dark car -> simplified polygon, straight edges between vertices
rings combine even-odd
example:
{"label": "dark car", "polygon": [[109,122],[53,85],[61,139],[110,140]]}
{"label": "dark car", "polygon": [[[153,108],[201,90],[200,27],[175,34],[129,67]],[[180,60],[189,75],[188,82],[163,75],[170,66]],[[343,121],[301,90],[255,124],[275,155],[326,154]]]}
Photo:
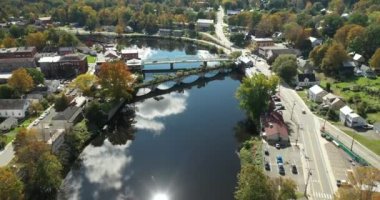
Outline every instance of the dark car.
{"label": "dark car", "polygon": [[295,164],[293,164],[292,167],[292,173],[294,174],[298,174],[298,172],[297,168]]}
{"label": "dark car", "polygon": [[265,155],[269,156],[267,155],[269,155],[269,151],[267,149],[264,151]]}
{"label": "dark car", "polygon": [[276,160],[277,158],[277,164],[283,164],[283,160],[282,156],[278,155],[280,156],[277,156]]}
{"label": "dark car", "polygon": [[269,162],[266,162],[265,165],[265,170],[270,171],[270,166]]}
{"label": "dark car", "polygon": [[283,164],[279,164],[279,174],[281,175],[285,175],[285,170]]}

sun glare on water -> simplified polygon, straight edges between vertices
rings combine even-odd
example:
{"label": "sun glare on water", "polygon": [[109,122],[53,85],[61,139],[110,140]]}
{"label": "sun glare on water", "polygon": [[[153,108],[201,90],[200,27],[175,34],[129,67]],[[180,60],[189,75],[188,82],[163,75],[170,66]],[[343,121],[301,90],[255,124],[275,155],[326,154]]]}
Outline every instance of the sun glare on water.
{"label": "sun glare on water", "polygon": [[163,193],[158,193],[154,195],[152,200],[169,200],[168,195]]}

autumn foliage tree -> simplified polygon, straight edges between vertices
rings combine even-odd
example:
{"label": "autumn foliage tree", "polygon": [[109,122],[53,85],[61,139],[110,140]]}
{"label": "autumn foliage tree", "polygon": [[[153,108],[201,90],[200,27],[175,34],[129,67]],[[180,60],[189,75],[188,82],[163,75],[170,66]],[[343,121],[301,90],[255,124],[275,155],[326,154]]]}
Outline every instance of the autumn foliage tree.
{"label": "autumn foliage tree", "polygon": [[380,48],[378,48],[373,55],[370,60],[370,63],[369,63],[372,68],[377,71],[380,71]]}
{"label": "autumn foliage tree", "polygon": [[90,74],[82,74],[75,78],[70,85],[70,86],[75,88],[79,90],[83,93],[83,95],[87,96],[91,94],[91,90],[95,85],[98,81],[98,77],[94,75]]}
{"label": "autumn foliage tree", "polygon": [[121,98],[131,98],[131,94],[133,91],[133,85],[135,80],[125,63],[120,61],[121,62],[108,63],[104,63],[101,67],[99,74],[99,82],[102,87],[103,91],[107,97],[117,100]]}
{"label": "autumn foliage tree", "polygon": [[46,42],[46,37],[44,33],[40,32],[36,32],[34,33],[30,33],[25,37],[25,41],[28,46],[34,46],[39,50],[40,50],[45,46]]}
{"label": "autumn foliage tree", "polygon": [[346,61],[347,57],[347,54],[343,46],[344,45],[342,45],[338,43],[333,43],[327,50],[322,61],[321,68],[324,72],[331,75],[332,74],[335,72],[338,72],[339,68],[341,67],[343,62]]}
{"label": "autumn foliage tree", "polygon": [[32,78],[24,68],[20,68],[12,72],[12,76],[11,77],[8,81],[9,86],[10,86],[16,90],[19,94],[23,94],[26,92],[30,91],[34,87],[34,83]]}
{"label": "autumn foliage tree", "polygon": [[0,199],[9,200],[19,200],[23,199],[23,183],[11,169],[6,167],[0,167],[0,195],[1,193]]}

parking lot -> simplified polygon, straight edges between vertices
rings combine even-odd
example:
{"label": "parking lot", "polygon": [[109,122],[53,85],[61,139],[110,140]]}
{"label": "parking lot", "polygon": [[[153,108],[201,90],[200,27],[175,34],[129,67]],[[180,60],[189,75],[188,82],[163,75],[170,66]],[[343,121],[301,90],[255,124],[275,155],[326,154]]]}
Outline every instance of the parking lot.
{"label": "parking lot", "polygon": [[[297,146],[293,145],[288,147],[277,149],[277,148],[266,143],[264,143],[264,151],[268,149],[269,155],[265,155],[265,152],[263,152],[264,156],[264,163],[268,162],[270,166],[270,170],[265,170],[268,176],[275,178],[280,177],[289,178],[293,180],[297,183],[299,191],[303,191],[305,186],[305,182],[303,172],[301,160],[301,154],[300,150]],[[277,156],[281,156],[283,161],[283,165],[285,170],[285,174],[280,176],[279,170],[279,166],[277,162]],[[297,173],[292,172],[292,165],[296,165]]]}

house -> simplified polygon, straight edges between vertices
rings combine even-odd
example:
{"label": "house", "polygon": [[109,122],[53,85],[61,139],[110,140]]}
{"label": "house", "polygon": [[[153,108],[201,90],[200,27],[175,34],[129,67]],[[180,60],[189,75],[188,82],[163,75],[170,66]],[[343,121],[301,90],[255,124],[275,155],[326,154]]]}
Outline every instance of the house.
{"label": "house", "polygon": [[339,116],[341,122],[344,123],[345,123],[346,119],[349,114],[353,112],[353,111],[350,107],[346,105],[347,106],[345,106],[340,109]]}
{"label": "house", "polygon": [[342,64],[342,66],[340,72],[341,74],[348,75],[352,75],[354,74],[354,70],[356,66],[355,62],[351,61],[344,61]]}
{"label": "house", "polygon": [[60,87],[60,81],[58,80],[45,80],[45,86],[47,86],[47,92],[50,93],[55,93],[59,91]]}
{"label": "house", "polygon": [[265,140],[270,144],[278,144],[276,143],[283,144],[288,144],[289,142],[289,136],[288,129],[284,121],[283,117],[281,113],[276,111],[273,111],[268,114],[267,115],[262,117],[262,131],[263,131],[262,135]]}
{"label": "house", "polygon": [[131,26],[127,26],[124,28],[124,32],[127,33],[133,33],[134,30],[133,29]]}
{"label": "house", "polygon": [[140,70],[142,65],[142,63],[141,59],[129,59],[131,60],[127,60],[126,63],[127,67],[131,70],[133,71],[136,70]]}
{"label": "house", "polygon": [[68,55],[61,56],[45,57],[41,58],[38,62],[42,73],[44,74],[46,78],[67,78],[71,77],[87,72],[88,68],[88,65],[87,56],[83,54],[66,54]]}
{"label": "house", "polygon": [[253,65],[253,63],[251,59],[250,59],[246,56],[240,56],[239,58],[238,56],[237,63],[239,65],[244,65],[246,67],[252,67]]}
{"label": "house", "polygon": [[32,47],[26,47],[26,46],[24,47],[5,48],[0,48],[0,59],[17,58],[34,58],[35,54],[36,56],[37,51],[36,47],[30,46]]}
{"label": "house", "polygon": [[81,46],[76,48],[78,51],[79,52],[85,54],[91,55],[92,56],[96,56],[97,54],[97,52],[96,51],[91,49],[88,47],[84,46]]}
{"label": "house", "polygon": [[274,46],[270,46],[260,47],[258,50],[258,54],[265,59],[266,59],[269,64],[270,64],[280,55],[284,55],[288,54],[289,55],[293,55],[298,56],[300,53],[300,51],[295,49],[290,49],[284,46],[280,45],[276,45]]}
{"label": "house", "polygon": [[52,121],[62,121],[66,122],[70,124],[74,124],[83,118],[83,109],[84,108],[73,105],[71,106],[70,106],[63,111],[58,113],[57,115],[52,118]]}
{"label": "house", "polygon": [[328,93],[324,90],[318,85],[314,85],[313,87],[309,88],[308,93],[308,95],[309,99],[315,102],[321,102],[323,101],[323,97]]}
{"label": "house", "polygon": [[0,74],[0,84],[3,84],[8,82],[8,79],[10,79],[12,75],[12,73],[2,73],[4,74]]}
{"label": "house", "polygon": [[311,36],[307,39],[309,39],[312,45],[312,47],[314,47],[318,46],[322,44],[323,40],[318,38],[312,37]]}
{"label": "house", "polygon": [[349,127],[359,127],[363,126],[367,124],[364,118],[363,118],[356,113],[352,112],[348,114],[346,118],[345,124]]}
{"label": "house", "polygon": [[119,59],[119,56],[116,51],[112,50],[108,50],[104,53],[104,57],[108,59],[109,60],[114,60]]}
{"label": "house", "polygon": [[259,48],[259,47],[274,46],[274,42],[272,38],[260,38],[252,37],[252,42],[255,46]]}
{"label": "house", "polygon": [[128,49],[124,49],[121,51],[121,55],[122,59],[124,59],[126,61],[132,59],[139,59],[139,53],[137,48],[126,48]]}
{"label": "house", "polygon": [[158,34],[158,35],[163,36],[171,36],[172,30],[170,29],[159,29]]}
{"label": "house", "polygon": [[227,11],[227,15],[230,16],[236,15],[240,13],[242,11],[238,10],[232,10],[228,9]]}
{"label": "house", "polygon": [[52,134],[51,135],[46,142],[47,144],[51,145],[51,149],[53,153],[58,153],[59,149],[64,142],[65,129],[58,129]]}
{"label": "house", "polygon": [[0,99],[0,117],[1,117],[5,118],[12,117],[19,119],[24,118],[26,115],[27,110],[30,104],[26,99]]}
{"label": "house", "polygon": [[355,72],[354,70],[355,75],[362,76],[369,78],[375,78],[377,77],[375,72],[369,67],[363,64],[363,65],[360,66],[360,68],[355,68]]}
{"label": "house", "polygon": [[302,87],[307,87],[315,85],[318,85],[319,83],[319,82],[316,78],[314,73],[309,73],[311,74],[298,74],[297,77],[296,81],[297,85],[297,86]]}
{"label": "house", "polygon": [[46,16],[48,17],[42,17],[38,18],[35,22],[36,25],[47,25],[52,23],[51,16]]}
{"label": "house", "polygon": [[365,60],[365,59],[362,55],[355,53],[353,57],[354,58],[352,58],[356,65],[356,66],[360,66]]}
{"label": "house", "polygon": [[38,103],[39,102],[43,99],[43,95],[39,93],[31,93],[26,95],[26,99],[30,102],[30,104],[34,103]]}
{"label": "house", "polygon": [[64,56],[62,55],[73,54],[75,53],[75,48],[73,47],[59,47],[58,50],[58,54]]}
{"label": "house", "polygon": [[117,50],[117,44],[112,43],[108,43],[106,44],[102,44],[103,48],[103,52],[107,51],[108,50],[118,51]]}
{"label": "house", "polygon": [[329,93],[323,97],[323,105],[327,106],[329,109],[333,110],[337,110],[345,106],[345,104],[341,97],[339,97],[331,93]]}
{"label": "house", "polygon": [[206,31],[210,30],[210,28],[214,26],[214,20],[206,19],[198,19],[196,23],[196,26],[198,30],[202,31]]}
{"label": "house", "polygon": [[3,133],[4,132],[8,131],[14,128],[18,125],[18,121],[17,119],[13,117],[9,117],[0,124],[0,129]]}

